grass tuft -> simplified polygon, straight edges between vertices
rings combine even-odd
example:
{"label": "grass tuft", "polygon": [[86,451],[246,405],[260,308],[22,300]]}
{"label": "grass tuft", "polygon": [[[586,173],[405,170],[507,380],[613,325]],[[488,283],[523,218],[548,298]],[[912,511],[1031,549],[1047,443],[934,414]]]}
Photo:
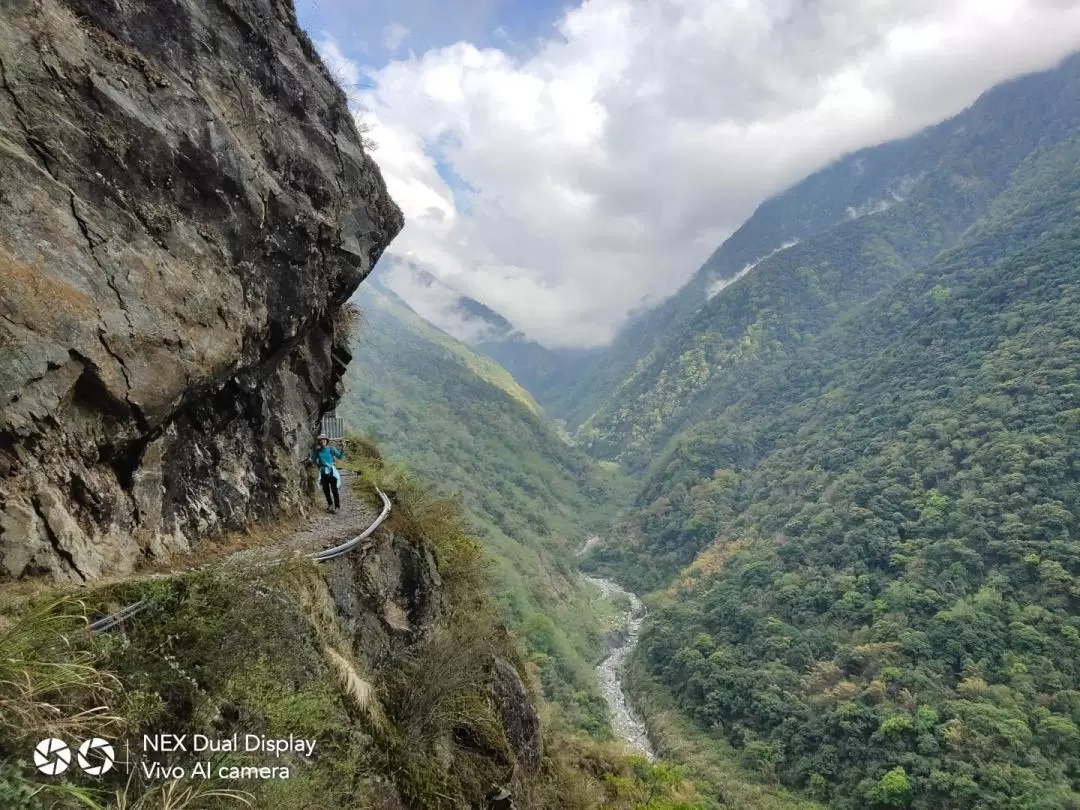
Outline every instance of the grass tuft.
{"label": "grass tuft", "polygon": [[360,307],[352,301],[347,301],[334,311],[333,315],[334,333],[335,341],[344,345],[348,345],[358,337],[362,326],[363,318]]}
{"label": "grass tuft", "polygon": [[114,793],[109,806],[113,810],[194,810],[211,807],[219,807],[222,801],[249,807],[254,806],[254,796],[248,792],[213,786],[214,782],[207,783],[175,780],[154,784],[136,794],[131,779],[127,787]]}
{"label": "grass tuft", "polygon": [[88,730],[99,731],[120,719],[109,713],[107,702],[118,691],[119,683],[114,677],[95,669],[93,652],[72,639],[87,638],[86,608],[80,600],[62,598],[35,607],[0,630],[0,734],[19,741],[38,740],[45,736],[77,735]]}
{"label": "grass tuft", "polygon": [[343,689],[366,718],[371,726],[377,728],[382,727],[385,723],[382,709],[377,698],[375,686],[360,674],[360,665],[349,657],[329,646],[325,646],[324,652],[338,678]]}

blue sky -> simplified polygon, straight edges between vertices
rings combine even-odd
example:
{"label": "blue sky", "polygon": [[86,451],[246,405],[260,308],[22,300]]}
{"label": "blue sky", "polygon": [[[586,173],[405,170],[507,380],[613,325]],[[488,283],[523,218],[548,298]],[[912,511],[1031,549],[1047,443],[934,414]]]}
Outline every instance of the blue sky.
{"label": "blue sky", "polygon": [[[391,59],[407,56],[410,49],[418,54],[461,41],[467,41],[479,47],[495,47],[523,54],[534,48],[537,42],[557,34],[553,25],[568,4],[562,0],[297,0],[296,7],[301,24],[316,41],[328,35],[338,41],[344,53],[361,64],[379,68]],[[387,48],[385,41],[396,25],[409,30],[396,48]]]}

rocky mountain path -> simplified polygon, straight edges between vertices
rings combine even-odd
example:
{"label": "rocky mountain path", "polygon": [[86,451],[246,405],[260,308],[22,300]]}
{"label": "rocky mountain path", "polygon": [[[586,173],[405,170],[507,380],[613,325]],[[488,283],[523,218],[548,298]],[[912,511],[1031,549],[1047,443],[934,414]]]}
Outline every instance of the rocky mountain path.
{"label": "rocky mountain path", "polygon": [[300,527],[276,541],[240,550],[229,555],[223,562],[227,564],[238,562],[248,564],[258,559],[269,560],[289,555],[311,552],[330,547],[347,540],[372,523],[380,513],[381,505],[376,506],[354,487],[358,479],[355,473],[340,469],[341,479],[340,487],[341,507],[335,514],[326,513],[322,494],[320,490],[313,515]]}
{"label": "rocky mountain path", "polygon": [[[358,551],[365,555],[375,542],[374,532],[389,514],[391,503],[386,494],[377,490],[384,504],[381,510],[368,505],[358,487],[354,486],[357,480],[355,473],[341,471],[341,508],[334,512],[316,512],[313,521],[296,530],[283,532],[284,536],[276,542],[253,544],[231,552],[223,551],[204,563],[184,567],[178,566],[137,575],[129,579],[159,579],[212,568],[238,567],[245,568],[274,565],[293,555],[304,555],[319,562],[327,562],[346,553]],[[139,600],[109,615],[101,616],[89,624],[91,634],[107,631],[133,618],[149,604],[146,600]]]}
{"label": "rocky mountain path", "polygon": [[[335,546],[354,537],[377,519],[382,506],[355,486],[358,480],[357,473],[341,469],[341,509],[333,514],[326,512],[321,491],[312,503],[310,513],[282,526],[280,530],[261,528],[250,536],[244,535],[217,543],[209,540],[195,553],[175,557],[158,565],[141,569],[128,576],[111,580],[124,582],[158,579],[218,567],[238,565],[245,567],[271,563],[294,554],[307,554]],[[362,551],[375,541],[370,536],[358,549]]]}

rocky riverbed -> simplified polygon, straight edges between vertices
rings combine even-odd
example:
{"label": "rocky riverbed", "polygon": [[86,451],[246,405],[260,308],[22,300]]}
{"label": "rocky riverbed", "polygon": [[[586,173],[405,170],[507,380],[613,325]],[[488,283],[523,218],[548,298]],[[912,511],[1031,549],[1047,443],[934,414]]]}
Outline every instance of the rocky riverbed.
{"label": "rocky riverbed", "polygon": [[599,588],[605,597],[622,596],[630,601],[622,630],[611,636],[613,642],[607,655],[597,667],[597,673],[603,695],[610,709],[612,717],[612,728],[617,738],[644,754],[648,760],[654,759],[655,754],[643,721],[631,705],[623,685],[622,676],[626,661],[636,645],[640,628],[647,614],[647,610],[639,598],[612,581],[603,577],[585,576],[587,580]]}

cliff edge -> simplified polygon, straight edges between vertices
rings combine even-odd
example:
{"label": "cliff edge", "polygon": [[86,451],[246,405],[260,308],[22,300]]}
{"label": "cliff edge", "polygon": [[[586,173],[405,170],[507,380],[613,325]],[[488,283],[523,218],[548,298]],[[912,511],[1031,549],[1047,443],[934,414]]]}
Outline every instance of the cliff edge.
{"label": "cliff edge", "polygon": [[5,4],[0,39],[0,441],[0,577],[43,575],[76,582],[129,571],[140,557],[161,557],[190,548],[199,539],[299,508],[303,477],[300,463],[320,414],[337,400],[341,372],[349,357],[334,316],[404,223],[373,161],[365,153],[344,98],[297,24],[290,0],[185,0],[156,4],[86,0],[15,0]]}

